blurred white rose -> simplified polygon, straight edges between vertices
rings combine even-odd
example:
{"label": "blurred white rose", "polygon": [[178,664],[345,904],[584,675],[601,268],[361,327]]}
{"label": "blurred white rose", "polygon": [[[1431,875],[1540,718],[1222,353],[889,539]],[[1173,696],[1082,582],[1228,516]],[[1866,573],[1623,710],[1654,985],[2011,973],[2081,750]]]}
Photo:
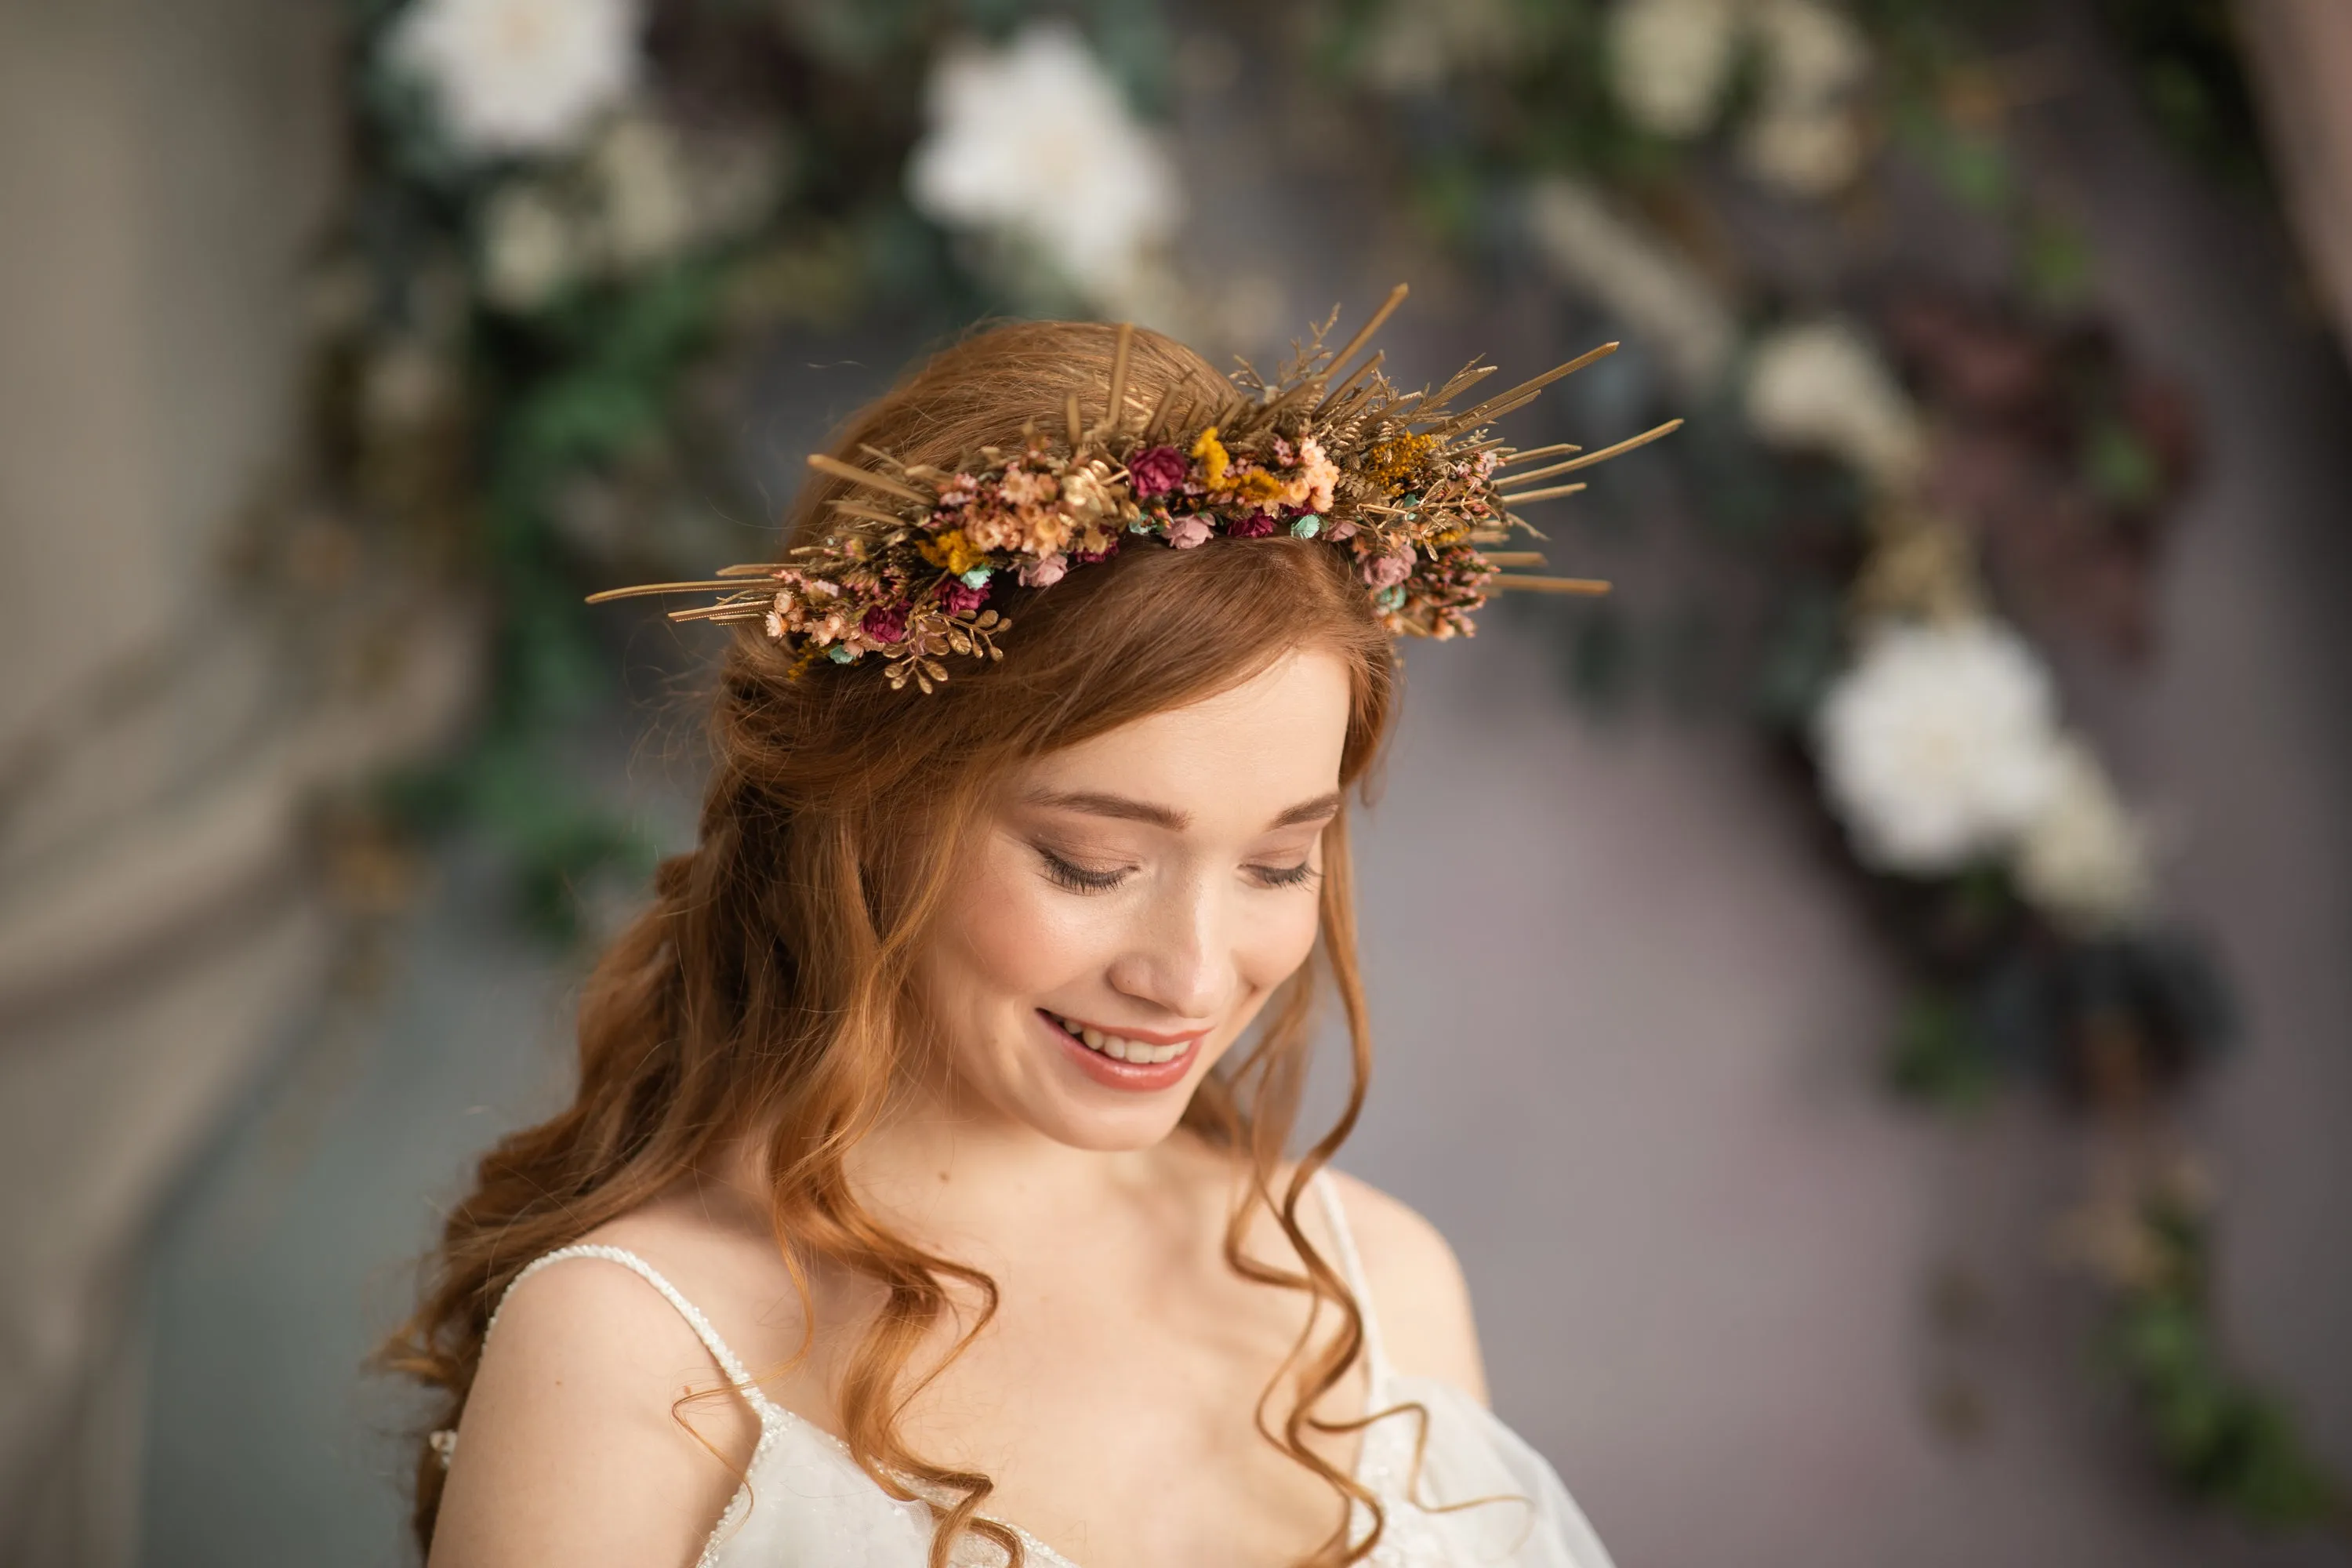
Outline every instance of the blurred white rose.
{"label": "blurred white rose", "polygon": [[2016,636],[1993,623],[1978,621],[1952,625],[1889,623],[1875,629],[1815,713],[1814,740],[1825,790],[1863,862],[1880,870],[1924,875],[1955,871],[1987,855],[2004,853],[2049,806],[2063,780],[2052,683],[2044,667]]}
{"label": "blurred white rose", "polygon": [[499,187],[483,208],[480,238],[480,266],[483,294],[495,307],[524,314],[539,308],[584,271],[593,243],[566,207],[548,189],[531,181],[511,181]]}
{"label": "blurred white rose", "polygon": [[1883,488],[1898,489],[1915,476],[1924,453],[1919,421],[1910,400],[1868,341],[1847,322],[1823,320],[1778,329],[1757,346],[1749,368],[1746,401],[1748,420],[1761,439],[1784,447],[1823,450],[1846,461]]}
{"label": "blurred white rose", "polygon": [[1819,197],[1834,193],[1859,174],[1866,149],[1863,127],[1853,99],[1867,77],[1871,62],[1866,37],[1843,13],[1816,0],[1769,0],[1753,10],[1752,22],[1764,68],[1759,104],[1740,140],[1741,155],[1759,176],[1800,196]]}
{"label": "blurred white rose", "polygon": [[600,247],[605,263],[623,271],[636,270],[669,258],[696,238],[696,221],[677,140],[666,124],[646,114],[627,114],[615,119],[598,138],[587,163],[599,197]]}
{"label": "blurred white rose", "polygon": [[2148,835],[2124,805],[2095,753],[2078,740],[2069,739],[2060,746],[2057,784],[2044,807],[2025,828],[2013,868],[2021,893],[2060,924],[2094,933],[2130,923],[2147,912],[2154,891]]}
{"label": "blurred white rose", "polygon": [[1680,139],[1698,135],[1713,122],[1740,39],[1741,7],[1732,0],[1622,0],[1608,13],[1606,40],[1612,83],[1622,108],[1634,123],[1656,134]]}
{"label": "blurred white rose", "polygon": [[1538,252],[1561,277],[1591,295],[1660,353],[1678,385],[1693,395],[1711,391],[1731,358],[1738,336],[1731,307],[1710,280],[1666,242],[1615,208],[1589,185],[1568,175],[1538,177],[1527,190],[1527,222]]}
{"label": "blurred white rose", "polygon": [[1832,195],[1850,184],[1861,169],[1866,149],[1860,127],[1850,110],[1832,106],[1788,109],[1766,107],[1743,130],[1738,147],[1745,164],[1760,178],[1800,196],[1819,197]]}
{"label": "blurred white rose", "polygon": [[1077,34],[1065,23],[1032,23],[1005,47],[960,50],[941,57],[928,85],[929,132],[911,155],[909,193],[918,207],[944,225],[986,232],[1034,250],[1069,281],[1103,304],[1119,301],[1139,287],[1150,248],[1171,234],[1182,205],[1181,184],[1170,156],[1133,116],[1118,89]]}
{"label": "blurred white rose", "polygon": [[478,157],[559,153],[578,143],[595,117],[629,95],[642,66],[637,42],[641,21],[637,0],[416,0],[394,26],[387,47],[394,64],[415,74],[430,89],[449,134],[463,150]]}
{"label": "blurred white rose", "polygon": [[1526,16],[1513,0],[1399,0],[1382,7],[1360,67],[1365,79],[1380,89],[1402,94],[1429,91],[1442,86],[1454,75],[1506,62],[1526,36]]}

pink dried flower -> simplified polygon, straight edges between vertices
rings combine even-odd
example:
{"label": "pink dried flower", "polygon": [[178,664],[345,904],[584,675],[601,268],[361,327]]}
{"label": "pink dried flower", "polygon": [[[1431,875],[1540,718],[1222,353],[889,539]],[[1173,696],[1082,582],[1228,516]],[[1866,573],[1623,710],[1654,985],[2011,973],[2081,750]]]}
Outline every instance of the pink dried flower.
{"label": "pink dried flower", "polygon": [[1203,543],[1213,535],[1213,528],[1209,519],[1197,513],[1171,521],[1167,528],[1166,536],[1170,543],[1176,549],[1189,549]]}
{"label": "pink dried flower", "polygon": [[1130,458],[1128,465],[1132,492],[1139,500],[1149,500],[1172,491],[1185,480],[1190,471],[1190,461],[1180,449],[1172,446],[1163,445],[1151,447]]}
{"label": "pink dried flower", "polygon": [[1412,557],[1409,550],[1404,552],[1379,556],[1362,563],[1360,570],[1364,581],[1372,588],[1386,588],[1403,583],[1412,573]]}
{"label": "pink dried flower", "polygon": [[1068,558],[1061,553],[1054,553],[1038,560],[1025,563],[1019,569],[1018,577],[1023,585],[1034,588],[1047,587],[1061,580],[1067,571]]}

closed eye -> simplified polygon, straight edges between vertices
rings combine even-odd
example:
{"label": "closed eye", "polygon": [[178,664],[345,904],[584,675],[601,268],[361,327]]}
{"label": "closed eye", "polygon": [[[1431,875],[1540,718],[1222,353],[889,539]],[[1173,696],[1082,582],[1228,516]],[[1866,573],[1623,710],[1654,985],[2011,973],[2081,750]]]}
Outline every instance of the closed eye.
{"label": "closed eye", "polygon": [[1307,885],[1319,875],[1309,862],[1303,861],[1296,865],[1285,867],[1254,866],[1248,868],[1261,885],[1269,888],[1291,888]]}
{"label": "closed eye", "polygon": [[1106,891],[1115,888],[1127,879],[1130,868],[1123,868],[1112,870],[1100,870],[1078,865],[1041,846],[1034,846],[1049,879],[1061,886],[1078,891],[1094,892]]}

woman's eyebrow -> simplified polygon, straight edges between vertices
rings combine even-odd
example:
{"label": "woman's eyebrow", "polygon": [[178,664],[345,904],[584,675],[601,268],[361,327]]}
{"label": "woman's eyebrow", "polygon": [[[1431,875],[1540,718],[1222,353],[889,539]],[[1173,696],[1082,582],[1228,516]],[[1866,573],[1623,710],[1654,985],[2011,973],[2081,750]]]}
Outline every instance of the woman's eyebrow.
{"label": "woman's eyebrow", "polygon": [[[1192,826],[1191,815],[1166,805],[1102,792],[1038,792],[1028,796],[1029,803],[1038,806],[1143,823],[1180,833]],[[1275,817],[1269,830],[1324,820],[1335,815],[1344,802],[1341,793],[1334,791],[1288,807]]]}
{"label": "woman's eyebrow", "polygon": [[1271,826],[1275,829],[1327,819],[1336,815],[1345,801],[1341,792],[1333,791],[1287,808],[1276,816]]}
{"label": "woman's eyebrow", "polygon": [[1028,796],[1030,803],[1039,806],[1139,822],[1180,832],[1191,826],[1191,816],[1171,807],[1110,794],[1091,792],[1038,792]]}

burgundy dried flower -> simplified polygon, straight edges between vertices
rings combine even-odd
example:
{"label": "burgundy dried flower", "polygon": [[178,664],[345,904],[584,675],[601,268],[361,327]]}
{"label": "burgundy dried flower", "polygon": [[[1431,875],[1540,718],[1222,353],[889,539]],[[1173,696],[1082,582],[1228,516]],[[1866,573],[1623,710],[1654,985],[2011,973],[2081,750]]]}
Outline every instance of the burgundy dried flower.
{"label": "burgundy dried flower", "polygon": [[1148,500],[1173,491],[1189,475],[1190,462],[1181,450],[1173,446],[1162,445],[1151,447],[1131,458],[1128,464],[1132,492],[1139,500]]}
{"label": "burgundy dried flower", "polygon": [[1236,520],[1227,525],[1228,536],[1245,539],[1264,537],[1274,532],[1277,525],[1275,517],[1263,513],[1255,513],[1249,516]]}
{"label": "burgundy dried flower", "polygon": [[1118,541],[1113,538],[1104,549],[1096,552],[1076,551],[1068,552],[1070,561],[1081,564],[1094,564],[1108,559],[1116,554],[1118,549]]}
{"label": "burgundy dried flower", "polygon": [[942,592],[941,603],[950,615],[961,616],[977,610],[989,597],[990,590],[987,585],[974,587],[959,581],[949,584]]}
{"label": "burgundy dried flower", "polygon": [[862,630],[866,637],[878,643],[894,644],[905,637],[908,617],[908,608],[902,604],[875,608],[868,612],[861,623]]}

